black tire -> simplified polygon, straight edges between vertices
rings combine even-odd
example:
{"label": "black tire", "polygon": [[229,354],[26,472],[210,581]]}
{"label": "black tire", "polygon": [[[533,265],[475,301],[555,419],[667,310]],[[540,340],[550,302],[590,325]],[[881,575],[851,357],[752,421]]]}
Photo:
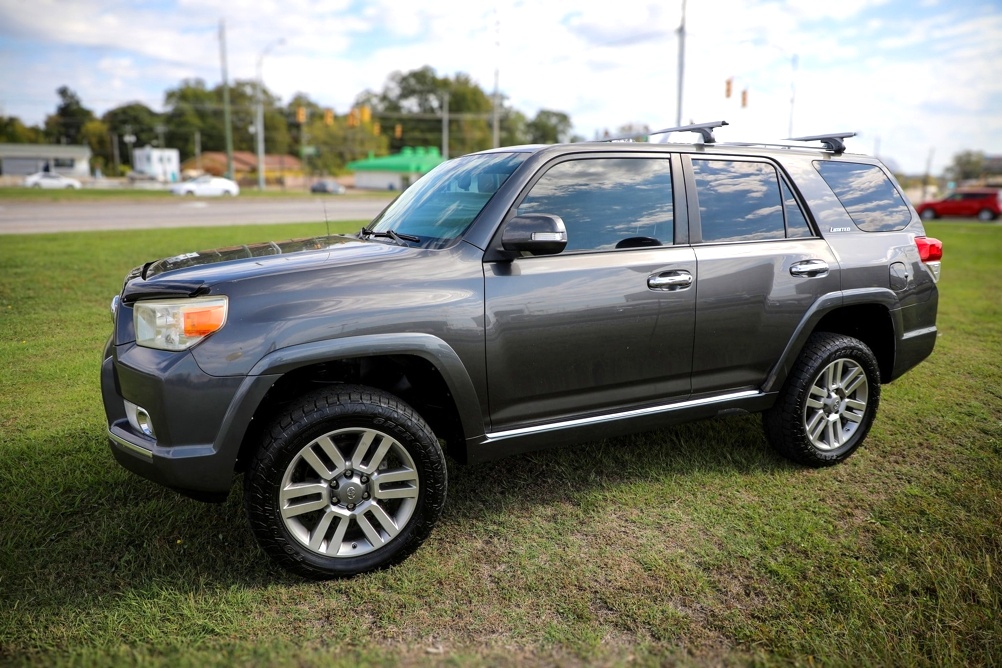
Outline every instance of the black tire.
{"label": "black tire", "polygon": [[810,337],[788,378],[775,405],[763,414],[763,423],[768,440],[777,451],[793,461],[812,467],[829,466],[845,460],[860,446],[870,429],[878,409],[880,390],[880,373],[877,361],[871,350],[861,340],[848,336],[819,331]]}
{"label": "black tire", "polygon": [[938,217],[936,211],[930,208],[926,208],[921,212],[920,217],[924,220],[933,220]]}
{"label": "black tire", "polygon": [[996,214],[991,210],[986,208],[979,211],[978,215],[978,219],[983,222],[988,222],[992,221],[996,219]]}
{"label": "black tire", "polygon": [[447,493],[447,474],[444,455],[434,434],[421,417],[408,405],[386,392],[363,386],[338,385],[307,395],[273,422],[245,475],[244,499],[250,525],[262,549],[282,567],[313,580],[344,577],[383,568],[402,561],[423,543],[442,513]]}

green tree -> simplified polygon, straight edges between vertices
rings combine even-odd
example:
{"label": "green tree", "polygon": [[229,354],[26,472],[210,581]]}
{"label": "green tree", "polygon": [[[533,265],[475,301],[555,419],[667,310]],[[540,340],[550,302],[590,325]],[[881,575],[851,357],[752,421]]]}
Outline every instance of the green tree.
{"label": "green tree", "polygon": [[527,127],[530,142],[544,144],[561,143],[569,140],[572,126],[570,118],[566,113],[551,110],[541,109],[532,120],[528,122]]}
{"label": "green tree", "polygon": [[90,147],[92,153],[91,168],[98,168],[107,173],[112,162],[111,138],[107,125],[101,120],[93,119],[85,123],[81,131],[81,140]]}
{"label": "green tree", "polygon": [[196,135],[200,140],[200,146],[203,151],[225,151],[225,139],[221,95],[217,97],[216,92],[207,88],[205,82],[200,79],[185,79],[177,88],[169,89],[165,92],[165,114],[164,123],[167,128],[166,142],[168,146],[179,148],[181,161],[194,157],[196,150]]}
{"label": "green tree", "polygon": [[84,125],[95,117],[90,109],[85,108],[76,93],[66,86],[62,86],[57,91],[60,101],[55,114],[48,116],[45,121],[45,137],[50,143],[81,144],[80,134]]}
{"label": "green tree", "polygon": [[[158,139],[157,127],[163,124],[163,116],[155,112],[145,105],[135,102],[111,109],[102,116],[102,120],[108,131],[113,135],[118,143],[118,153],[121,163],[132,166],[132,160],[130,150],[150,145],[158,145]],[[130,145],[125,139],[130,136],[136,140]],[[106,164],[110,164],[113,155],[108,155]]]}
{"label": "green tree", "polygon": [[[182,162],[195,154],[197,134],[203,151],[225,151],[225,138],[222,83],[209,90],[202,79],[185,79],[177,88],[166,90],[164,105],[166,109],[164,120],[167,130],[166,145],[180,150]],[[234,150],[256,152],[256,82],[252,80],[238,80],[230,86],[231,122]],[[291,143],[285,109],[281,108],[279,98],[265,88],[262,91],[265,131],[265,151],[270,154],[288,152]]]}
{"label": "green tree", "polygon": [[978,179],[983,176],[984,164],[984,153],[979,151],[972,151],[968,150],[954,155],[952,163],[944,172],[947,178],[960,184],[965,181]]}
{"label": "green tree", "polygon": [[26,126],[18,117],[6,117],[0,116],[0,143],[42,143],[44,138],[44,133],[40,128],[32,126]]}
{"label": "green tree", "polygon": [[[490,113],[493,101],[465,74],[459,73],[453,78],[439,77],[431,66],[425,66],[407,73],[398,71],[390,74],[380,94],[368,90],[357,97],[356,106],[369,106],[389,138],[391,152],[397,152],[404,146],[441,146],[442,135],[441,117],[447,93],[450,120],[449,135],[449,155],[457,155],[487,148],[491,145]],[[402,129],[398,138],[395,131],[397,124]]]}
{"label": "green tree", "polygon": [[[449,118],[449,155],[454,156],[490,148],[493,141],[493,98],[466,74],[458,73],[453,77],[439,77],[431,66],[425,66],[408,72],[394,72],[388,76],[381,92],[365,91],[356,98],[356,107],[369,106],[389,137],[391,152],[398,152],[404,145],[440,147],[442,143],[442,115],[447,95]],[[499,122],[502,144],[551,143],[570,140],[571,121],[566,113],[542,109],[531,122],[521,111],[511,108],[502,97]],[[401,129],[400,137],[395,136],[394,130],[398,124]]]}
{"label": "green tree", "polygon": [[[305,172],[312,174],[335,174],[343,172],[348,162],[372,155],[385,155],[388,151],[389,139],[386,135],[386,129],[376,118],[363,119],[361,113],[357,114],[357,124],[349,124],[350,110],[339,116],[331,113],[330,125],[327,121],[327,110],[302,93],[297,93],[286,108],[286,118],[289,123],[289,135],[296,154],[306,145],[316,152],[303,157]],[[300,124],[296,118],[299,108],[304,108],[307,122]]]}

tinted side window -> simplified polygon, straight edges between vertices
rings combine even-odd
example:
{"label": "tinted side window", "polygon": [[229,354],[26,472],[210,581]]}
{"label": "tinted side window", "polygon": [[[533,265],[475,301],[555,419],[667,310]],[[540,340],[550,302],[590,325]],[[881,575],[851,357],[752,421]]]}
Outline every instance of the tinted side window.
{"label": "tinted side window", "polygon": [[911,211],[885,173],[878,166],[853,163],[815,161],[814,166],[835,194],[856,225],[862,230],[869,232],[899,230],[904,228],[911,220]]}
{"label": "tinted side window", "polygon": [[774,166],[763,163],[736,161],[693,159],[692,163],[698,199],[703,242],[746,241],[769,239],[784,239],[786,235],[783,208],[777,174]]}
{"label": "tinted side window", "polygon": [[787,230],[787,237],[794,238],[812,237],[813,233],[802,211],[788,186],[785,181],[781,181],[782,194],[786,216]]}
{"label": "tinted side window", "polygon": [[558,215],[564,220],[568,237],[567,251],[605,250],[673,244],[674,226],[670,158],[597,158],[567,161],[557,164],[541,177],[518,208],[517,214],[542,213]]}

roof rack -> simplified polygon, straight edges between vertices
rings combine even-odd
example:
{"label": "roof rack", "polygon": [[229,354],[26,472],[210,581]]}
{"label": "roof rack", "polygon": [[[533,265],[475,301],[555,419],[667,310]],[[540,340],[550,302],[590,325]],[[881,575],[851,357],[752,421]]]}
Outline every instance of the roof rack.
{"label": "roof rack", "polygon": [[606,138],[598,141],[605,142],[621,141],[628,139],[634,139],[638,137],[672,133],[673,132],[696,132],[701,135],[704,143],[711,144],[716,141],[713,135],[712,130],[716,128],[729,125],[727,121],[722,120],[712,122],[667,128],[651,132],[640,132]]}
{"label": "roof rack", "polygon": [[839,133],[833,133],[800,137],[788,138],[792,141],[800,141],[804,142],[819,141],[828,149],[837,154],[844,153],[846,149],[843,140],[852,137],[856,136],[856,132],[843,132]]}

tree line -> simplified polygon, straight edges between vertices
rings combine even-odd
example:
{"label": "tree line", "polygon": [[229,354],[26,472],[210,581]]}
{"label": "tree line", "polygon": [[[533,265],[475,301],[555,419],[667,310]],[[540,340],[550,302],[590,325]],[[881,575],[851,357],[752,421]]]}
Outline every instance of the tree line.
{"label": "tree line", "polygon": [[[417,70],[391,73],[380,92],[367,90],[358,95],[352,109],[332,110],[299,92],[285,105],[265,87],[261,89],[266,154],[301,155],[308,171],[315,173],[339,173],[350,160],[396,152],[405,145],[443,147],[443,115],[448,113],[448,152],[451,157],[493,146],[493,99],[467,75],[440,76],[429,65]],[[41,127],[24,125],[17,117],[0,117],[0,142],[86,144],[93,151],[92,167],[107,174],[128,172],[130,165],[130,148],[147,146],[178,148],[182,162],[201,152],[226,150],[222,83],[210,89],[202,79],[187,79],[164,93],[164,112],[156,112],[138,101],[116,107],[97,117],[68,85],[58,88],[59,105]],[[502,100],[499,115],[500,145],[572,141],[570,116],[560,111],[541,110],[531,119]],[[257,87],[254,80],[237,80],[229,86],[233,149],[239,151],[256,151],[255,126]]]}

